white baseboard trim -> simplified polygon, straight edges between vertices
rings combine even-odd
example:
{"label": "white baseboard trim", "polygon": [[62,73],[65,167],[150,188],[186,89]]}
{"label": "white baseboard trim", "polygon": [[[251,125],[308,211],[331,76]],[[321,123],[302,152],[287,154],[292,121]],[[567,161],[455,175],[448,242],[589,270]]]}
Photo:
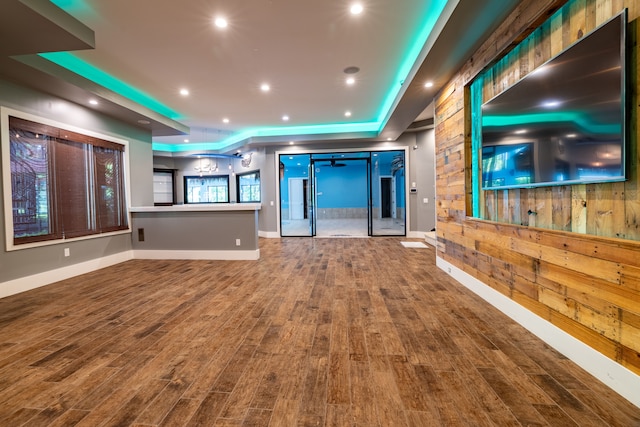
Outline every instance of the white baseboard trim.
{"label": "white baseboard trim", "polygon": [[406,235],[407,238],[415,238],[420,239],[424,238],[425,232],[421,231],[408,231]]}
{"label": "white baseboard trim", "polygon": [[466,287],[528,330],[595,377],[636,406],[640,407],[640,376],[600,353],[542,318],[531,312],[507,297],[440,257],[436,257],[436,265]]}
{"label": "white baseboard trim", "polygon": [[83,262],[16,279],[0,283],[0,298],[2,298],[48,285],[66,279],[124,262],[133,259],[133,255],[132,251],[127,251]]}
{"label": "white baseboard trim", "polygon": [[424,237],[426,242],[431,245],[435,247],[437,244],[436,232],[434,231],[430,232],[428,232],[424,233]]}
{"label": "white baseboard trim", "polygon": [[260,249],[255,250],[231,250],[227,251],[223,250],[204,250],[200,251],[192,250],[134,250],[134,259],[143,259],[190,260],[258,260],[260,257]]}
{"label": "white baseboard trim", "polygon": [[271,231],[259,231],[258,233],[259,237],[268,238],[281,238],[280,233],[276,231],[277,232]]}

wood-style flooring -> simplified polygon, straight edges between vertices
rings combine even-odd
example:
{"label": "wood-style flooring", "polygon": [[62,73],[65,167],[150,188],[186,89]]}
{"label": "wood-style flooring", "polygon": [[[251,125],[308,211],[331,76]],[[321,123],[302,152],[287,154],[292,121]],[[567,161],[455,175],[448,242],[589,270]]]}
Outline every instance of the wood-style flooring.
{"label": "wood-style flooring", "polygon": [[435,266],[434,249],[404,249],[399,238],[341,239],[286,238],[262,240],[260,261],[162,261],[134,260],[59,283],[0,300],[0,426],[366,426],[640,426],[640,409],[635,407],[451,279]]}

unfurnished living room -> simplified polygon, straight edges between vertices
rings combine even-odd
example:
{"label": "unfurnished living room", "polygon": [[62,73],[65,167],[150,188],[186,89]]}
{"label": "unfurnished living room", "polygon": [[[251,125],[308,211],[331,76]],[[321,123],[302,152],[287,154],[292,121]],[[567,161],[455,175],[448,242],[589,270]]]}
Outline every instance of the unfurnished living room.
{"label": "unfurnished living room", "polygon": [[138,0],[3,0],[0,5],[0,171],[3,207],[0,214],[0,426],[640,426],[640,246],[638,52],[640,4],[634,0],[458,0],[354,1]]}

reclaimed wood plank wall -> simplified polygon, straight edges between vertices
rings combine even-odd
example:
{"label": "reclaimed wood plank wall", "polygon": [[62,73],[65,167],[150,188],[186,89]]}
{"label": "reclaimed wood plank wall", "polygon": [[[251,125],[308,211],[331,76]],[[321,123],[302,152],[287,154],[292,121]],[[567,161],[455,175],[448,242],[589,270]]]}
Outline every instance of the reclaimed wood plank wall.
{"label": "reclaimed wood plank wall", "polygon": [[[637,42],[640,37],[640,3],[636,0],[524,0],[436,97],[436,146],[438,255],[635,373],[640,374],[640,176],[638,172],[638,110],[639,68]],[[482,72],[484,76],[483,98],[489,99],[626,7],[628,11],[629,24],[627,33],[631,44],[629,73],[631,146],[629,179],[622,183],[597,184],[488,191],[479,196],[483,220],[472,218],[471,155],[471,121],[469,85]],[[538,214],[528,215],[530,209]]]}

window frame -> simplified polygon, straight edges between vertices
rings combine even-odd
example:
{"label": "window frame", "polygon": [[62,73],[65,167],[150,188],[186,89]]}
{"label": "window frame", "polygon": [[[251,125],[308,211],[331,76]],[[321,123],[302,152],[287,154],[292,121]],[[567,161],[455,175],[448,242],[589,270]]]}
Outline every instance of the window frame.
{"label": "window frame", "polygon": [[[230,203],[230,180],[228,174],[222,174],[218,175],[202,175],[204,176],[196,175],[187,175],[183,176],[184,204],[189,204],[193,205],[202,204],[226,204]],[[218,202],[189,202],[188,195],[189,188],[188,185],[188,179],[207,179],[209,178],[226,178],[226,201]]]}
{"label": "window frame", "polygon": [[[122,234],[131,233],[130,196],[129,144],[127,140],[122,139],[78,127],[6,107],[0,105],[0,147],[2,154],[2,180],[5,234],[5,247],[7,251],[20,250],[59,244],[65,242],[99,238]],[[122,147],[121,166],[121,184],[123,209],[121,218],[126,222],[126,227],[102,231],[98,231],[73,237],[65,236],[51,230],[45,239],[22,239],[17,244],[14,239],[14,226],[12,192],[11,163],[11,142],[9,132],[9,117],[30,121],[40,125],[59,129],[60,133],[67,132],[81,139],[88,140],[92,138],[102,140],[106,145],[96,145],[105,147],[112,143]],[[56,189],[51,187],[52,197],[56,199],[54,193]],[[100,211],[95,211],[96,218],[100,215]],[[50,202],[50,209],[55,200]],[[92,168],[91,173],[96,174]],[[92,175],[91,179],[96,179]]]}
{"label": "window frame", "polygon": [[[238,203],[261,203],[261,198],[262,182],[260,176],[260,170],[256,170],[252,171],[246,172],[236,174],[236,199]],[[258,182],[259,190],[259,196],[258,200],[254,200],[242,201],[240,195],[241,191],[240,180],[242,176],[251,175],[256,173]]]}

